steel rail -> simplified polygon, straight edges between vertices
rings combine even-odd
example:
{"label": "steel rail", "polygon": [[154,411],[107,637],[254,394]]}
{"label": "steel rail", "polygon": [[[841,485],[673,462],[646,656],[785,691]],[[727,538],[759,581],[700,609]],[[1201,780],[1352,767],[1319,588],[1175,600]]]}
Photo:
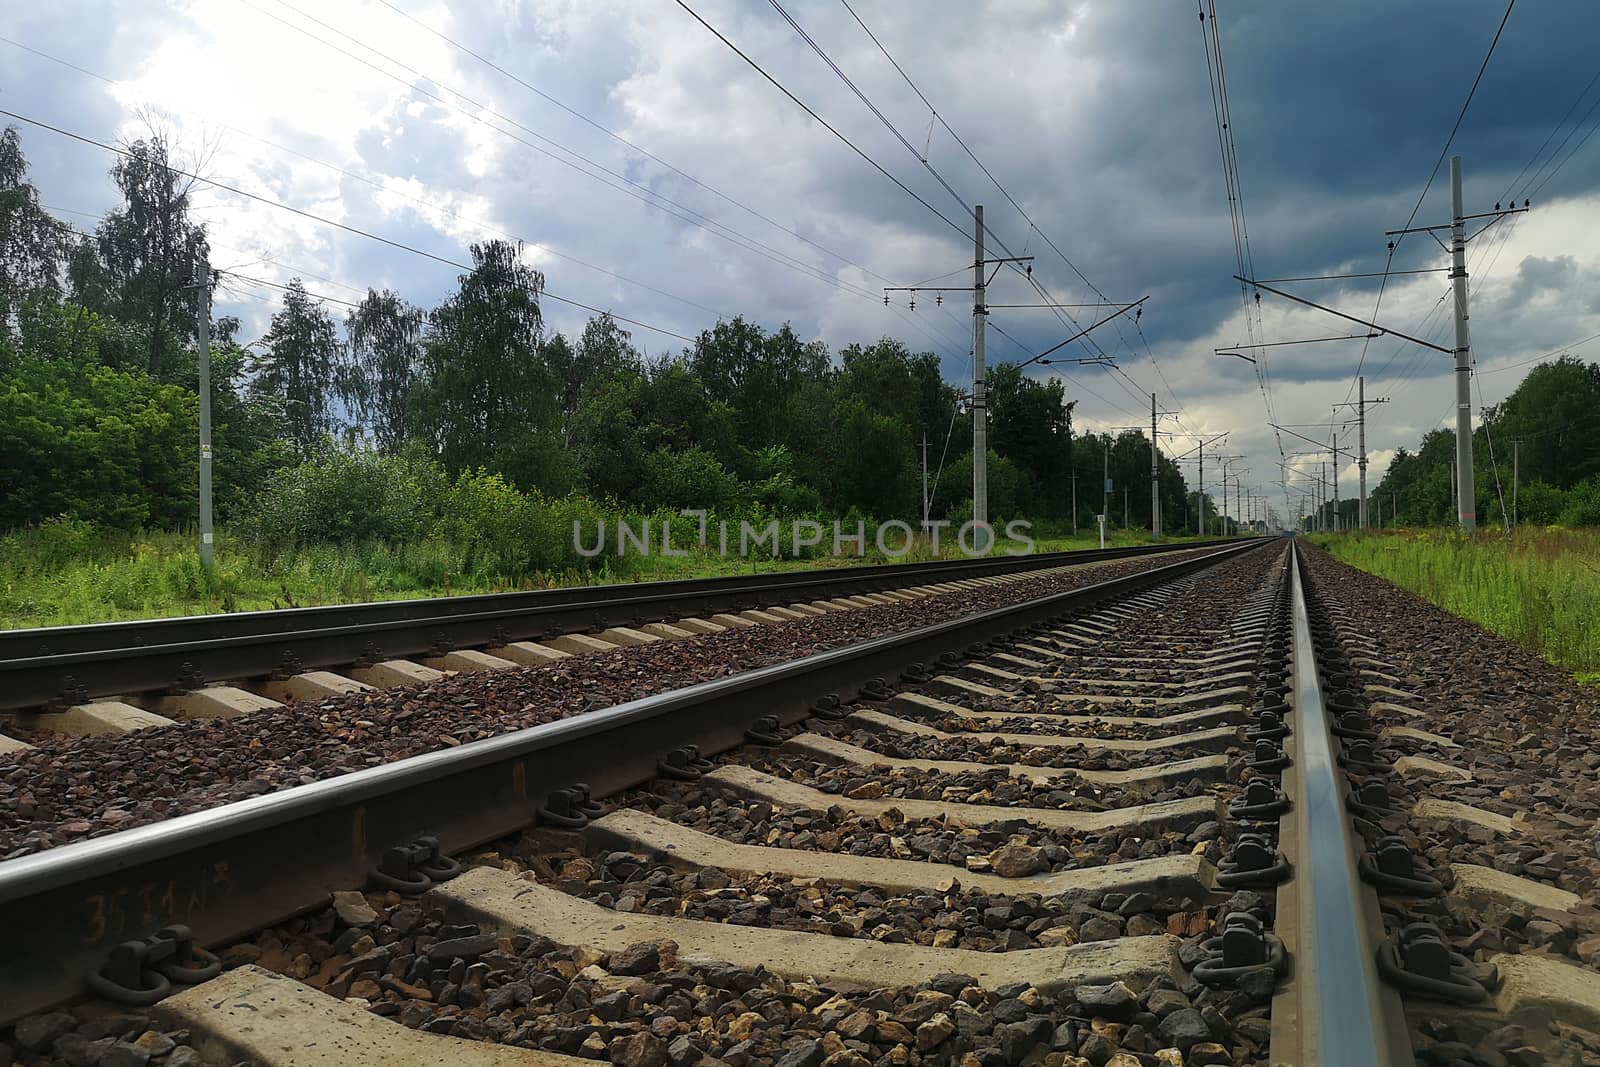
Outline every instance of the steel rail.
{"label": "steel rail", "polygon": [[8,631],[0,631],[0,710],[21,710],[118,694],[314,669],[548,636],[553,634],[836,596],[881,589],[1218,546],[1226,540],[1018,556],[873,566],[400,601]]}
{"label": "steel rail", "polygon": [[658,758],[672,749],[693,743],[709,756],[743,744],[745,731],[763,715],[797,723],[824,694],[853,695],[874,679],[896,677],[909,666],[1170,581],[1279,542],[1263,537],[1121,577],[843,647],[605,709],[112,834],[0,863],[0,930],[6,931],[7,951],[0,955],[0,1024],[71,999],[114,945],[174,923],[188,924],[201,944],[217,944],[326,902],[329,889],[360,885],[385,848],[433,834],[447,851],[459,851],[527,827],[549,791],[583,780],[601,797],[655,778]]}
{"label": "steel rail", "polygon": [[1293,708],[1292,763],[1283,774],[1283,788],[1293,807],[1280,821],[1280,845],[1295,874],[1278,892],[1276,927],[1291,960],[1290,981],[1272,1004],[1271,1062],[1305,1067],[1415,1067],[1399,991],[1381,981],[1375,961],[1385,934],[1378,894],[1358,876],[1357,862],[1364,845],[1345,802],[1350,792],[1347,777],[1338,764],[1332,717],[1324,699],[1307,608],[1304,565],[1296,543],[1291,541]]}

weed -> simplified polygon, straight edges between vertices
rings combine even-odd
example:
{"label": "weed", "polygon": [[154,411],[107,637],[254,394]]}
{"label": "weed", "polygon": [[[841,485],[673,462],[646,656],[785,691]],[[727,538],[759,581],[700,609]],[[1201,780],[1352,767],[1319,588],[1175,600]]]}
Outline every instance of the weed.
{"label": "weed", "polygon": [[1313,540],[1340,560],[1384,578],[1450,611],[1530,648],[1589,684],[1600,680],[1600,544],[1600,529],[1526,526],[1508,533],[1485,532],[1471,538],[1450,530],[1408,530],[1313,536]]}

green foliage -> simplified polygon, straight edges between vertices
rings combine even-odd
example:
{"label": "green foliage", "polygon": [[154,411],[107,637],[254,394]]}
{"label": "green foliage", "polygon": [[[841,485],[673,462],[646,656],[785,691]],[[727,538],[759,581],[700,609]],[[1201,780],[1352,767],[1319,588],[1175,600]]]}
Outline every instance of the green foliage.
{"label": "green foliage", "polygon": [[[1534,523],[1600,524],[1591,485],[1600,475],[1600,438],[1592,432],[1600,405],[1600,367],[1566,355],[1533,368],[1506,400],[1483,410],[1483,424],[1473,433],[1473,458],[1476,475],[1476,509],[1481,527],[1510,519],[1514,496],[1518,517]],[[1453,526],[1457,522],[1452,485],[1456,443],[1453,431],[1434,430],[1425,435],[1416,453],[1400,449],[1373,494],[1380,502],[1385,526]]]}
{"label": "green foliage", "polygon": [[[647,359],[610,314],[597,314],[576,337],[546,336],[540,303],[545,279],[506,241],[478,244],[451,297],[427,313],[390,291],[373,291],[339,323],[297,280],[289,284],[262,344],[236,344],[237,320],[212,322],[209,366],[217,518],[240,536],[211,573],[183,562],[192,542],[138,531],[180,532],[195,521],[198,271],[210,252],[204,228],[191,217],[191,176],[159,129],[151,129],[111,170],[123,200],[86,239],[64,247],[61,226],[42,211],[14,130],[0,140],[0,530],[18,531],[10,545],[35,561],[61,559],[55,547],[84,521],[126,542],[104,576],[84,577],[84,604],[238,603],[267,566],[303,576],[320,597],[462,583],[541,581],[556,570],[626,574],[634,563],[589,562],[571,547],[571,526],[702,506],[733,523],[779,518],[916,520],[921,513],[920,450],[928,441],[934,519],[966,517],[972,421],[933,353],[914,353],[892,338],[843,348],[836,362],[824,344],[737,318],[705,330],[683,353]],[[1063,519],[1072,507],[1071,479],[1088,479],[1077,514],[1097,510],[1098,441],[1072,442],[1071,404],[1061,383],[1038,381],[1002,364],[991,371],[991,518]],[[1118,486],[1147,484],[1148,443],[1136,433],[1107,442]],[[1170,514],[1186,499],[1182,479],[1168,463],[1161,476]],[[1137,492],[1131,522],[1148,521],[1148,493]]]}
{"label": "green foliage", "polygon": [[120,371],[104,366],[66,368],[40,359],[27,359],[0,379],[0,529],[13,529],[59,515],[124,529],[152,525],[169,527],[192,521],[191,503],[197,468],[198,398],[178,386],[162,384],[141,373]]}
{"label": "green foliage", "polygon": [[448,494],[449,478],[420,448],[410,448],[398,454],[329,450],[315,458],[278,471],[269,478],[246,522],[262,543],[277,549],[296,548],[320,542],[397,541],[420,538],[432,528]]}
{"label": "green foliage", "polygon": [[411,394],[417,380],[422,354],[422,331],[425,314],[388,289],[380,293],[369,289],[367,297],[346,316],[346,328],[352,359],[345,392],[381,449],[395,452],[411,438]]}
{"label": "green foliage", "polygon": [[154,128],[147,137],[123,145],[125,152],[111,169],[112,178],[124,196],[125,207],[108,214],[97,227],[95,238],[79,241],[68,258],[67,273],[74,300],[94,311],[139,327],[144,339],[143,369],[154,377],[165,378],[180,364],[182,347],[197,336],[198,270],[210,257],[204,226],[190,220],[190,196],[195,180],[184,175],[189,168],[173,161],[166,135]]}
{"label": "green foliage", "polygon": [[1312,537],[1339,559],[1407,588],[1433,603],[1525,645],[1565,669],[1586,677],[1600,670],[1600,630],[1594,626],[1594,607],[1600,600],[1600,532],[1528,526],[1506,533],[1482,533],[1474,539],[1452,531],[1432,530],[1364,533]]}
{"label": "green foliage", "polygon": [[27,179],[28,167],[15,126],[8,126],[0,135],[0,335],[5,334],[10,319],[29,294],[40,291],[55,292],[66,248],[67,228],[41,208],[38,191]]}
{"label": "green foliage", "polygon": [[1574,485],[1565,496],[1564,502],[1559,519],[1561,524],[1569,526],[1593,526],[1600,525],[1600,476]]}
{"label": "green foliage", "polygon": [[520,262],[520,245],[492,241],[472,247],[473,271],[460,277],[460,288],[432,316],[433,327],[425,341],[420,378],[412,392],[412,409],[418,431],[431,443],[447,467],[455,471],[481,466],[510,473],[523,485],[551,465],[545,460],[549,445],[529,451],[523,439],[529,431],[554,426],[558,392],[554,373],[541,357],[542,319],[538,299],[544,283],[543,275]]}
{"label": "green foliage", "polygon": [[739,499],[739,485],[737,479],[725,469],[715,456],[702,448],[692,447],[684,450],[658,449],[645,458],[639,499],[646,507],[676,510],[687,508],[722,509],[732,507]]}
{"label": "green foliage", "polygon": [[335,399],[352,399],[356,392],[349,384],[353,378],[344,362],[344,346],[338,341],[331,316],[321,304],[312,300],[297,277],[286,288],[281,309],[273,315],[269,331],[263,339],[264,350],[250,354],[250,394],[270,406],[282,421],[289,441],[300,456],[307,455],[338,428],[334,413]]}

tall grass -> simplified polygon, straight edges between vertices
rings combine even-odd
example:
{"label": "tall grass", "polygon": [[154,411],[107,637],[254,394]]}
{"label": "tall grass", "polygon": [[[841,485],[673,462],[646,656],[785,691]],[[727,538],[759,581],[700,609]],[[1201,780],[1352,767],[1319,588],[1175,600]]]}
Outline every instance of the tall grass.
{"label": "tall grass", "polygon": [[1528,647],[1589,683],[1600,683],[1600,528],[1521,527],[1508,534],[1487,531],[1472,539],[1455,532],[1434,530],[1381,532],[1312,537],[1336,558],[1409,589],[1435,604]]}
{"label": "tall grass", "polygon": [[[830,556],[830,544],[803,559],[744,559],[690,547],[686,556],[600,556],[580,567],[508,566],[504,553],[486,551],[481,538],[432,535],[396,543],[373,539],[340,544],[317,543],[285,548],[220,532],[214,566],[208,573],[198,563],[193,532],[122,532],[101,530],[82,522],[60,521],[0,538],[0,628],[78,624],[144,618],[637,581],[695,578],[742,573],[891,562],[871,545],[865,558]],[[1040,536],[1037,552],[1095,547],[1088,537]],[[929,544],[922,539],[898,562],[921,562],[934,558]],[[1110,545],[1142,544],[1149,535],[1124,531],[1107,538]]]}

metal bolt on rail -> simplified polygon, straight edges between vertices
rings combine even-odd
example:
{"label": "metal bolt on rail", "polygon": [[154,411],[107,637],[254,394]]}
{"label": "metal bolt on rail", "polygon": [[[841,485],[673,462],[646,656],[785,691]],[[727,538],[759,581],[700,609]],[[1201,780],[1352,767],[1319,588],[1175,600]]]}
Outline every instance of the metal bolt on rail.
{"label": "metal bolt on rail", "polygon": [[593,819],[598,818],[605,813],[604,806],[592,800],[589,785],[579,782],[571,786],[551,790],[547,795],[545,804],[536,811],[538,822],[564,829],[581,829]]}

